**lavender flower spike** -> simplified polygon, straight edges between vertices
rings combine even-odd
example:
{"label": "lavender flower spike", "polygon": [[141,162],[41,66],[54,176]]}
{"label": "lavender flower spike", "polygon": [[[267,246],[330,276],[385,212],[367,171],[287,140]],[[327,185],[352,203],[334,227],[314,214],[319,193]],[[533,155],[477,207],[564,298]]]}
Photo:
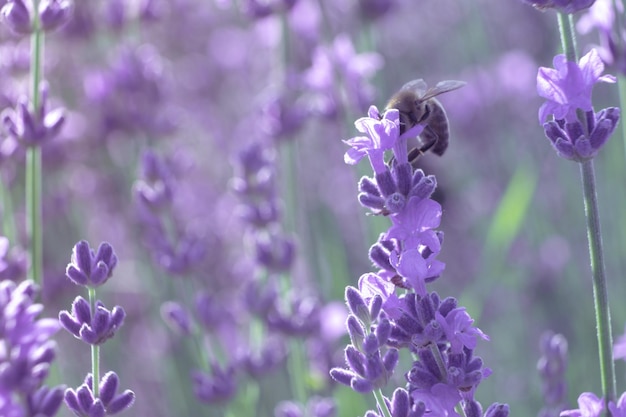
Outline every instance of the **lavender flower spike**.
{"label": "lavender flower spike", "polygon": [[[612,134],[620,118],[620,109],[613,107],[604,109],[597,113],[593,110],[591,98],[593,86],[598,82],[615,82],[615,77],[608,75],[601,76],[605,66],[595,50],[591,50],[588,54],[583,57],[578,64],[566,61],[565,55],[557,55],[554,59],[555,69],[540,67],[537,77],[537,93],[548,100],[539,109],[539,122],[545,121],[549,115],[553,115],[555,120],[547,122],[543,125],[545,133],[555,149],[558,155],[566,159],[582,162],[594,157]],[[578,111],[584,112],[585,117],[584,124],[578,117]]]}
{"label": "lavender flower spike", "polygon": [[88,374],[83,384],[75,390],[70,388],[65,391],[65,403],[76,416],[81,417],[101,417],[109,415],[114,415],[131,407],[135,399],[135,395],[130,389],[118,394],[119,379],[115,372],[110,371],[100,380],[100,397],[94,398],[92,390],[93,382],[91,374]]}
{"label": "lavender flower spike", "polygon": [[100,245],[96,254],[86,241],[80,241],[74,246],[70,264],[68,264],[66,271],[66,276],[76,284],[83,286],[95,288],[105,283],[112,275],[113,270],[117,264],[117,258],[110,244],[103,242]]}
{"label": "lavender flower spike", "polygon": [[110,311],[106,309],[101,301],[96,301],[95,312],[92,317],[92,314],[89,302],[79,295],[73,302],[71,315],[68,311],[64,310],[59,313],[59,320],[62,326],[69,332],[86,343],[92,345],[99,345],[114,336],[116,332],[123,324],[125,317],[125,313],[122,307],[116,306]]}
{"label": "lavender flower spike", "polygon": [[44,31],[49,32],[61,27],[67,23],[71,17],[73,10],[73,4],[72,0],[41,0],[39,3],[39,11],[41,27]]}
{"label": "lavender flower spike", "polygon": [[33,29],[29,8],[25,5],[24,0],[11,0],[6,2],[0,11],[3,21],[8,28],[15,33],[24,35],[32,33]]}
{"label": "lavender flower spike", "polygon": [[59,133],[65,121],[65,111],[62,107],[52,110],[48,110],[48,86],[46,82],[42,82],[40,86],[41,96],[41,101],[39,107],[33,111],[30,110],[30,106],[26,98],[21,98],[17,105],[17,109],[5,109],[0,116],[3,125],[6,132],[26,146],[39,146],[43,143],[55,138]]}

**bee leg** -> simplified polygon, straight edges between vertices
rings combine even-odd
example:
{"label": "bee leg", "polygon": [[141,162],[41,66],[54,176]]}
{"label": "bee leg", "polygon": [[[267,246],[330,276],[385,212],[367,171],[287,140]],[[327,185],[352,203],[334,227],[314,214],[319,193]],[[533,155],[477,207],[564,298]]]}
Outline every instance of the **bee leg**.
{"label": "bee leg", "polygon": [[429,142],[424,145],[419,149],[421,153],[424,153],[431,149],[433,146],[437,144],[439,137],[429,125],[426,125],[421,135],[420,134],[420,138],[430,138]]}

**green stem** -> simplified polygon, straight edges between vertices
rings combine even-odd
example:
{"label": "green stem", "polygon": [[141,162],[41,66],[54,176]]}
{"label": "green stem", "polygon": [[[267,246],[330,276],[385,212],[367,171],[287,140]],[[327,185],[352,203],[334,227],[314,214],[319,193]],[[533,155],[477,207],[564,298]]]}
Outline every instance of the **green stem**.
{"label": "green stem", "polygon": [[[42,254],[43,250],[42,235],[42,214],[41,201],[42,189],[41,185],[42,179],[42,170],[41,151],[39,147],[34,146],[27,149],[26,160],[26,192],[27,228],[30,240],[30,277],[35,283],[42,284]],[[31,90],[31,111],[37,114],[41,99],[39,87],[43,74],[42,63],[44,40],[44,35],[40,28],[39,13],[33,13],[34,19],[34,31],[31,36],[31,68],[30,72]],[[34,10],[38,10],[38,0],[33,0]]]}
{"label": "green stem", "polygon": [[378,407],[381,411],[384,417],[392,417],[391,413],[388,408],[384,400],[384,398],[381,389],[378,389],[373,391]]}
{"label": "green stem", "polygon": [[587,221],[587,229],[592,275],[593,293],[595,309],[601,378],[602,391],[607,411],[609,401],[615,401],[616,395],[616,389],[615,372],[612,351],[613,342],[611,330],[609,306],[604,263],[598,205],[597,200],[593,160],[589,160],[580,164],[582,184],[583,188],[585,212]]}
{"label": "green stem", "polygon": [[[92,392],[95,399],[99,397],[99,373],[100,345],[91,345],[92,376],[93,386]],[[94,288],[90,288],[88,290],[90,307],[92,318],[96,312],[96,293]]]}
{"label": "green stem", "polygon": [[575,34],[574,30],[573,19],[571,14],[558,13],[558,23],[561,40],[562,44],[563,52],[566,55],[567,61],[578,62],[577,49]]}

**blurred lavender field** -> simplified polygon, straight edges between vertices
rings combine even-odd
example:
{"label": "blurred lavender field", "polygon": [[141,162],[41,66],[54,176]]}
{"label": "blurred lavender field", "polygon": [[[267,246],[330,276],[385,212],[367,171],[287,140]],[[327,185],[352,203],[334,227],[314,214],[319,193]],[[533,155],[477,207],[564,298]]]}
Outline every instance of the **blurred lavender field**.
{"label": "blurred lavender field", "polygon": [[[258,417],[271,416],[281,400],[305,400],[314,395],[334,398],[338,417],[362,416],[375,402],[331,380],[329,370],[344,363],[343,350],[347,342],[344,290],[372,269],[367,250],[390,223],[386,216],[368,216],[357,200],[357,180],[368,173],[366,161],[352,168],[343,162],[347,147],[341,140],[358,135],[353,124],[374,103],[382,111],[388,98],[408,80],[423,78],[430,86],[447,79],[465,81],[467,86],[439,97],[450,119],[450,147],[442,158],[428,152],[418,163],[425,173],[438,177],[434,199],[442,204],[445,243],[439,259],[447,264],[443,275],[432,286],[442,297],[455,296],[492,340],[479,342],[480,355],[492,372],[476,394],[482,403],[508,402],[513,415],[534,416],[544,406],[538,366],[541,335],[550,329],[567,337],[570,359],[567,371],[569,409],[582,391],[597,391],[599,376],[587,239],[577,166],[555,157],[536,116],[542,101],[536,93],[537,67],[550,65],[560,46],[554,12],[540,12],[516,0],[239,0],[78,0],[66,26],[46,35],[43,68],[49,87],[50,109],[65,107],[65,122],[57,138],[43,143],[43,252],[42,317],[58,317],[82,291],[64,275],[75,243],[86,239],[94,249],[104,240],[114,247],[119,261],[111,279],[97,294],[108,306],[121,305],[126,313],[125,324],[101,351],[101,371],[115,370],[122,388],[134,390],[135,404],[119,416],[246,416],[251,402]],[[626,171],[624,142],[617,132],[595,160],[614,333],[622,334],[626,320],[626,255]],[[0,278],[20,282],[27,276],[29,239],[25,224],[25,151],[6,133],[0,139],[2,233],[11,244],[0,264]],[[29,88],[29,40],[0,26],[0,107],[12,109]],[[46,384],[78,387],[90,370],[90,349],[62,330],[53,337],[59,347]],[[609,84],[595,87],[594,102],[598,108],[618,105],[617,88]],[[583,53],[599,42],[591,32],[577,39]],[[390,387],[403,386],[408,355],[393,377]],[[623,384],[626,368],[617,364],[618,385]],[[73,415],[64,404],[57,416]]]}

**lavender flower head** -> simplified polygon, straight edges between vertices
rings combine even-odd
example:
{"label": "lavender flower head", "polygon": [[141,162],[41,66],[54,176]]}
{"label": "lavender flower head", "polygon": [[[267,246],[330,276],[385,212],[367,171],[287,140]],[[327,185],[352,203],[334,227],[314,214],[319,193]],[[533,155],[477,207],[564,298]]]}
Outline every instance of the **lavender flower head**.
{"label": "lavender flower head", "polygon": [[596,0],[523,0],[521,1],[532,6],[540,10],[552,8],[562,13],[567,13],[571,14],[590,7]]}
{"label": "lavender flower head", "polygon": [[66,276],[77,285],[94,288],[102,285],[112,276],[113,270],[117,264],[117,258],[110,244],[104,242],[99,245],[97,253],[90,247],[88,242],[84,241],[80,241],[74,246],[71,259],[71,263],[67,265]]}
{"label": "lavender flower head", "polygon": [[[547,101],[539,108],[539,120],[542,124],[551,114],[555,119],[544,124],[545,134],[550,140],[558,155],[570,160],[583,161],[593,158],[608,139],[614,130],[620,117],[620,109],[615,107],[607,108],[595,113],[592,104],[591,96],[593,87],[597,82],[606,82],[613,83],[617,80],[612,75],[601,75],[604,70],[604,66],[596,50],[592,49],[589,53],[582,57],[578,63],[568,61],[564,55],[557,55],[554,59],[554,69],[541,67],[537,75],[537,93]],[[585,124],[581,122],[578,116],[579,110],[585,114]]]}

